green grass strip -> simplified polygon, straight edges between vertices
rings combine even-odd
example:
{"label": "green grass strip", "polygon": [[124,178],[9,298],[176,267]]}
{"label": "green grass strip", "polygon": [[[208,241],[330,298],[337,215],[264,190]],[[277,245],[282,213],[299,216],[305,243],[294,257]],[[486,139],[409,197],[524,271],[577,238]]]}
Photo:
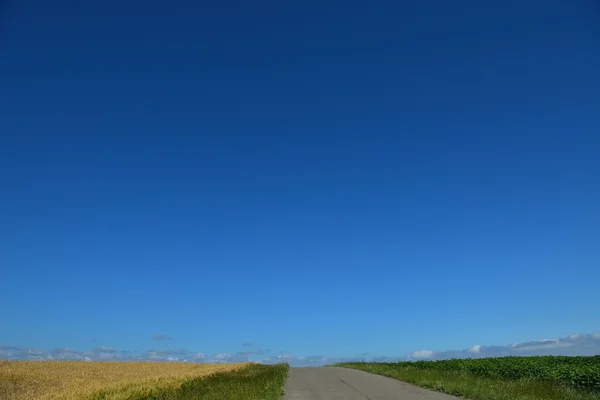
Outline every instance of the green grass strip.
{"label": "green grass strip", "polygon": [[371,363],[342,363],[334,366],[358,369],[376,374],[390,377],[422,387],[472,400],[600,400],[600,394],[587,391],[578,390],[550,382],[542,382],[529,379],[519,379],[513,380],[482,377],[470,373],[459,371],[429,370],[402,365]]}

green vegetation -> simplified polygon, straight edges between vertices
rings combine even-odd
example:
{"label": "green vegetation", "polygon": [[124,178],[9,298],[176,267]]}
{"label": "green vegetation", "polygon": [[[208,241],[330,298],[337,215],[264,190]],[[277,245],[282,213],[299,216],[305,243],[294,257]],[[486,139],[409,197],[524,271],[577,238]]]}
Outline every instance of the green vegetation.
{"label": "green vegetation", "polygon": [[[216,373],[207,377],[189,379],[176,388],[152,389],[141,391],[126,398],[129,400],[186,400],[190,399],[215,400],[279,400],[283,393],[283,388],[289,369],[288,364],[267,365],[251,364],[241,369]],[[109,391],[96,393],[91,399],[96,400],[112,399],[114,394]]]}
{"label": "green vegetation", "polygon": [[343,363],[336,366],[358,369],[377,374],[391,377],[434,390],[475,400],[600,400],[600,356],[587,357],[540,356],[536,357],[513,357],[470,359],[455,359],[451,360],[386,363]]}

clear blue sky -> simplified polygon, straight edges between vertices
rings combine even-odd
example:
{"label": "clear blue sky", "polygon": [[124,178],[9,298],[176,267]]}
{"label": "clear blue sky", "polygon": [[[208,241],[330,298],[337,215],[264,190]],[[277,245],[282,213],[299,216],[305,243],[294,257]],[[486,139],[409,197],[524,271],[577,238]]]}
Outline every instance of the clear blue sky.
{"label": "clear blue sky", "polygon": [[[36,348],[109,346],[142,351],[161,345],[211,353],[239,351],[242,342],[299,355],[353,356],[359,353],[394,355],[421,349],[461,349],[477,344],[500,344],[599,330],[598,285],[600,274],[600,4],[592,1],[304,1],[300,2],[104,1],[99,2],[22,0],[1,3],[0,56],[0,344]],[[167,344],[152,341],[157,331],[173,337]]]}

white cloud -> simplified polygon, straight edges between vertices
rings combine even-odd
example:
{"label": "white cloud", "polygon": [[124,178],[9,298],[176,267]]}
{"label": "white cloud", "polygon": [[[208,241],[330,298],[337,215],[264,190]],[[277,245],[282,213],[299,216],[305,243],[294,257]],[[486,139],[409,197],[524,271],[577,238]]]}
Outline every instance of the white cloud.
{"label": "white cloud", "polygon": [[[57,360],[82,360],[84,357],[82,353],[74,350],[70,348],[54,348],[47,357]],[[30,359],[27,356],[26,359]]]}
{"label": "white cloud", "polygon": [[0,346],[0,360],[72,360],[95,361],[177,361],[190,358],[195,362],[207,362],[206,356],[202,353],[196,352],[190,352],[182,349],[150,350],[136,354],[138,352],[123,350],[119,351],[111,347],[103,346],[97,347],[90,351],[82,352],[74,350],[70,348],[56,348],[49,352],[42,350],[4,346]]}
{"label": "white cloud", "polygon": [[226,363],[230,361],[233,357],[231,354],[227,353],[221,353],[213,355],[213,360],[218,363]]}
{"label": "white cloud", "polygon": [[428,359],[433,357],[434,353],[432,350],[421,350],[411,353],[410,357],[416,359]]}
{"label": "white cloud", "polygon": [[358,358],[345,359],[339,358],[329,358],[320,355],[302,356],[295,356],[291,353],[281,353],[277,356],[263,358],[262,360],[256,361],[265,364],[287,363],[294,367],[320,366],[347,361],[359,361]]}
{"label": "white cloud", "polygon": [[[97,361],[181,361],[204,363],[220,363],[243,362],[251,360],[250,356],[269,353],[269,350],[264,350],[250,343],[244,343],[244,350],[237,353],[216,353],[211,357],[201,352],[178,349],[149,350],[145,352],[119,350],[106,346],[97,347],[90,351],[81,352],[70,348],[57,348],[49,351],[0,345],[0,360],[74,360]],[[512,356],[551,355],[583,356],[600,355],[600,331],[589,334],[574,333],[564,338],[545,339],[515,343],[504,346],[492,346],[478,345],[462,350],[437,351],[429,350],[419,350],[402,357],[395,357],[390,355],[378,356],[370,356],[368,360],[376,362],[391,362],[405,360],[431,360],[455,358],[474,358]],[[286,362],[293,366],[319,366],[348,361],[366,361],[367,352],[354,357],[344,358],[330,358],[322,355],[302,356],[296,356],[291,353],[282,352],[277,355],[267,357],[263,356],[251,361],[269,364]]]}
{"label": "white cloud", "polygon": [[14,355],[14,354],[19,352],[19,349],[15,347],[9,346],[0,346],[0,359],[11,359]]}
{"label": "white cloud", "polygon": [[559,348],[572,347],[574,343],[567,342],[563,342],[557,339],[555,341],[541,340],[543,341],[531,342],[525,343],[515,348],[516,351],[523,352],[529,352],[541,350],[557,349]]}
{"label": "white cloud", "polygon": [[490,357],[515,356],[548,355],[585,356],[600,355],[600,331],[592,334],[572,334],[565,338],[544,339],[532,341],[515,343],[504,346],[487,346],[479,345],[463,350],[452,350],[436,352],[424,351],[417,351],[406,356],[404,360],[427,359],[473,358]]}
{"label": "white cloud", "polygon": [[481,345],[476,345],[467,350],[471,353],[476,353],[476,354],[480,353]]}
{"label": "white cloud", "polygon": [[568,337],[568,339],[574,340],[578,339],[582,337],[582,335],[578,333],[573,333],[575,334],[570,334]]}

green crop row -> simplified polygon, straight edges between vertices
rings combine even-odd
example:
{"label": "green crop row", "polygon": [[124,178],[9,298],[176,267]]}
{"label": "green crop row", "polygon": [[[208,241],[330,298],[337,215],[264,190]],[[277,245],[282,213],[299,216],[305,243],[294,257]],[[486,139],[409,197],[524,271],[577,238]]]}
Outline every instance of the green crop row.
{"label": "green crop row", "polygon": [[485,377],[504,379],[530,379],[536,381],[552,381],[571,388],[591,390],[600,392],[600,356],[586,357],[544,356],[535,356],[531,357],[508,357],[473,359],[457,359],[434,361],[425,361],[390,363],[384,363],[400,367],[404,366],[421,369],[430,370],[459,371]]}

